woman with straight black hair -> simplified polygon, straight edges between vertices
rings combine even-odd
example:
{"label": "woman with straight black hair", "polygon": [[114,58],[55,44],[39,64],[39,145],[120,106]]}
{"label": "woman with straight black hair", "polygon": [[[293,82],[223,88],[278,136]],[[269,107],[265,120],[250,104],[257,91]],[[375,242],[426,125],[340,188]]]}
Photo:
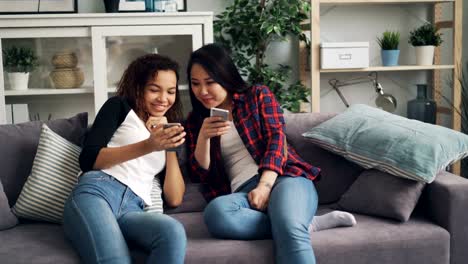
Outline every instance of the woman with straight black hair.
{"label": "woman with straight black hair", "polygon": [[[317,208],[318,198],[313,182],[320,174],[320,169],[309,164],[300,158],[294,149],[286,143],[282,110],[271,91],[264,85],[249,86],[242,78],[226,50],[215,44],[209,44],[193,52],[188,64],[187,73],[193,110],[186,123],[188,153],[192,180],[205,184],[203,194],[209,202],[204,212],[204,219],[210,233],[214,236],[220,238],[251,240],[273,238],[275,245],[277,263],[316,263],[310,240],[309,227]],[[324,216],[320,222],[313,222],[312,229],[316,231],[336,226],[351,225],[355,223],[352,215],[344,212],[334,212]],[[224,120],[220,117],[210,117],[210,110],[214,107],[229,111],[229,120]]]}

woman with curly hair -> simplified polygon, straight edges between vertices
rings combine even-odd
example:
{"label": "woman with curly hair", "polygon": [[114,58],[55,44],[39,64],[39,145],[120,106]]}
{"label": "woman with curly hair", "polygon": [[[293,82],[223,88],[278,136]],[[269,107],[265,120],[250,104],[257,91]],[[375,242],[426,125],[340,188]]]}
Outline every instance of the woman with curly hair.
{"label": "woman with curly hair", "polygon": [[181,145],[184,141],[185,133],[182,125],[163,129],[164,123],[180,121],[181,115],[181,106],[178,87],[178,65],[172,59],[156,54],[148,54],[137,59],[128,66],[119,83],[116,96],[108,99],[98,113],[92,127],[86,136],[80,158],[81,173],[78,183],[67,200],[64,211],[64,227],[66,235],[78,252],[84,263],[132,263],[127,243],[131,241],[149,252],[148,263],[184,263],[186,236],[183,226],[176,220],[166,214],[143,212],[144,206],[151,205],[150,194],[153,178],[165,168],[164,180],[162,186],[164,201],[171,206],[177,206],[182,202],[185,186],[175,152],[170,152],[165,150]]}

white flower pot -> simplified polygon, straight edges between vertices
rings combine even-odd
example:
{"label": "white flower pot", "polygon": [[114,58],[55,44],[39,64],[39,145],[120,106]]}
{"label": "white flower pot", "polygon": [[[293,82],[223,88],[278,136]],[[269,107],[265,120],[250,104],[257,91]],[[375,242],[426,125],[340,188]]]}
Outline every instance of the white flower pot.
{"label": "white flower pot", "polygon": [[417,46],[415,47],[416,55],[416,65],[433,65],[434,54],[435,46]]}
{"label": "white flower pot", "polygon": [[10,89],[13,90],[27,90],[28,88],[29,73],[17,72],[10,72],[12,73],[8,73],[8,76],[10,84]]}

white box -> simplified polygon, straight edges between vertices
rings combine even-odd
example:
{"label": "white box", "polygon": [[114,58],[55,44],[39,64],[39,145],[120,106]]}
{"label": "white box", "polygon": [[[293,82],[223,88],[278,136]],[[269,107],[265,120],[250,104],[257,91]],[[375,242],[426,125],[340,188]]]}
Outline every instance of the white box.
{"label": "white box", "polygon": [[336,69],[359,68],[365,68],[369,67],[369,42],[325,42],[320,44],[321,62],[321,69]]}

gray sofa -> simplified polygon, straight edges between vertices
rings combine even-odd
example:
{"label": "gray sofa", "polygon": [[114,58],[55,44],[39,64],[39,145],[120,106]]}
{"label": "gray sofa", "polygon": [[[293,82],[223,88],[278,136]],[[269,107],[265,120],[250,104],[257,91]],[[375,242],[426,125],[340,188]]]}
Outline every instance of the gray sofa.
{"label": "gray sofa", "polygon": [[[402,223],[394,220],[355,213],[357,225],[353,227],[331,229],[310,234],[318,264],[356,263],[393,263],[457,264],[468,263],[468,211],[465,207],[468,203],[468,180],[443,171],[432,184],[426,186],[416,208],[408,221]],[[165,211],[184,224],[188,239],[186,263],[274,263],[272,240],[245,241],[213,239],[204,225],[202,214],[205,203],[199,191],[200,186],[195,183],[188,183],[183,205],[178,208]],[[323,171],[321,180],[316,184],[320,200],[319,214],[330,211],[330,205],[337,201],[364,169],[338,156],[314,146],[305,140],[300,134],[333,115],[324,114],[286,114],[288,143],[297,147],[299,154],[315,165],[321,167]],[[79,263],[79,258],[65,238],[61,225],[21,220],[19,224],[12,228],[0,232],[0,264],[20,263]],[[13,179],[5,174],[5,167],[12,166],[15,160],[1,161],[0,178],[10,205],[13,205],[25,180],[24,176]],[[16,128],[0,126],[0,144],[6,144],[11,148],[13,144],[20,144],[4,137],[12,137],[11,131],[25,131]],[[15,133],[16,142],[20,142],[21,136],[38,139],[37,129],[29,129],[26,133]],[[144,263],[145,253],[130,244],[136,263]],[[12,158],[10,153],[2,155],[7,149],[0,145],[0,158]],[[27,168],[23,168],[22,174],[29,173]],[[8,133],[2,133],[2,129],[10,129]],[[74,141],[78,140],[76,134]],[[37,128],[38,124],[32,126]]]}

